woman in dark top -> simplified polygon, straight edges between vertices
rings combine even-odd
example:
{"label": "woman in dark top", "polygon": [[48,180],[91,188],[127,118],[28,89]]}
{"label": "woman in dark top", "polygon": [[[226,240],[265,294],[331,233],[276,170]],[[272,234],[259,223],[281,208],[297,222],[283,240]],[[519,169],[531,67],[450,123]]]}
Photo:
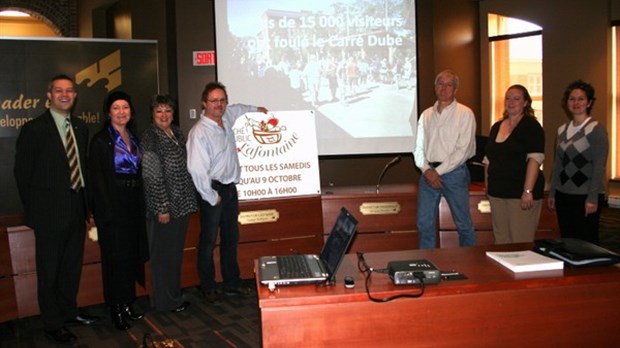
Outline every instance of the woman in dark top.
{"label": "woman in dark top", "polygon": [[181,286],[181,271],[183,259],[185,238],[190,214],[198,210],[196,191],[191,177],[187,169],[187,155],[184,136],[180,129],[172,123],[174,117],[175,103],[169,96],[155,95],[152,99],[150,107],[152,118],[152,124],[142,135],[140,144],[143,154],[142,171],[146,200],[152,288],[151,303],[157,310],[164,311],[181,312],[189,306],[189,302],[183,300]]}
{"label": "woman in dark top", "polygon": [[506,91],[504,118],[492,126],[485,152],[485,180],[487,192],[490,201],[494,236],[497,244],[533,241],[539,220],[542,204],[544,185],[544,178],[540,168],[544,158],[544,131],[536,119],[531,105],[532,100],[526,88],[520,85],[513,85]]}
{"label": "woman in dark top", "polygon": [[147,259],[146,236],[144,218],[144,202],[140,169],[141,157],[138,140],[130,130],[128,125],[134,114],[130,96],[119,90],[108,95],[104,103],[104,113],[109,116],[103,127],[91,140],[89,156],[89,168],[90,180],[89,197],[97,226],[102,266],[102,275],[105,303],[109,306],[114,326],[120,330],[126,330],[131,327],[130,321],[141,319],[143,315],[134,311],[131,305],[136,297],[135,284],[137,280],[144,286],[144,263]]}

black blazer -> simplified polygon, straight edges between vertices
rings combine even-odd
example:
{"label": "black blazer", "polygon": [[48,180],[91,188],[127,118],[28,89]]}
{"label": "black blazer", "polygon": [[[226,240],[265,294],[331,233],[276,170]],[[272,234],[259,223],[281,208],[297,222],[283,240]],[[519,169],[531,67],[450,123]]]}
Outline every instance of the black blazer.
{"label": "black blazer", "polygon": [[[90,147],[88,167],[89,177],[89,190],[90,206],[94,215],[96,226],[101,227],[105,226],[115,218],[118,219],[118,210],[125,208],[116,204],[123,197],[116,197],[115,180],[114,151],[114,144],[108,132],[107,124],[102,129],[95,134],[91,140]],[[138,263],[134,266],[138,268],[137,280],[143,287],[145,283],[143,263],[147,261],[149,256],[145,222],[146,218],[144,212],[145,206],[143,189],[140,185],[140,206],[135,208],[141,213],[136,217],[144,222],[140,226],[139,230],[135,231],[138,236],[138,250],[122,249],[123,246],[118,246],[121,250],[116,250],[116,253],[138,253],[137,259]],[[102,233],[105,228],[101,228],[99,234],[100,241],[106,238],[113,238],[113,236]],[[140,172],[137,177],[141,177]]]}
{"label": "black blazer", "polygon": [[[76,213],[70,211],[70,170],[65,148],[51,113],[48,109],[40,116],[26,123],[22,128],[16,143],[16,147],[14,173],[20,198],[23,205],[27,225],[35,230],[39,229],[58,230],[68,228],[71,214]],[[85,182],[87,178],[85,172],[88,141],[88,127],[84,122],[76,117],[70,116],[78,148],[80,165]],[[86,220],[86,214],[84,213],[83,219]]]}
{"label": "black blazer", "polygon": [[[88,165],[90,206],[93,212],[95,219],[97,225],[103,225],[111,221],[114,216],[114,208],[122,209],[122,207],[115,207],[114,202],[123,197],[112,197],[115,193],[114,143],[110,137],[107,126],[105,124],[103,128],[94,135],[90,143],[89,160]],[[139,206],[140,211],[144,211],[144,202]],[[143,198],[143,189],[140,185],[140,194]],[[138,173],[138,177],[141,177],[141,173]]]}

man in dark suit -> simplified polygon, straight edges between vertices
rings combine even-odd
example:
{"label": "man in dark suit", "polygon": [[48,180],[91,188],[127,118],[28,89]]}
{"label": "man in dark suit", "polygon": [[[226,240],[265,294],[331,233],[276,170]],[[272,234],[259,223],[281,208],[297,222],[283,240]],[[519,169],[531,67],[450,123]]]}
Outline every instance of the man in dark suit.
{"label": "man in dark suit", "polygon": [[[48,88],[49,109],[39,116],[24,125],[17,139],[14,173],[19,193],[24,209],[27,225],[34,229],[38,300],[41,317],[48,337],[58,342],[71,342],[77,337],[65,327],[70,324],[90,325],[99,319],[79,312],[77,306],[77,297],[83,260],[87,214],[84,171],[86,160],[88,137],[88,129],[85,123],[71,114],[77,96],[73,80],[65,75],[58,75],[50,81]],[[72,141],[77,147],[77,168],[71,169],[67,148]]]}

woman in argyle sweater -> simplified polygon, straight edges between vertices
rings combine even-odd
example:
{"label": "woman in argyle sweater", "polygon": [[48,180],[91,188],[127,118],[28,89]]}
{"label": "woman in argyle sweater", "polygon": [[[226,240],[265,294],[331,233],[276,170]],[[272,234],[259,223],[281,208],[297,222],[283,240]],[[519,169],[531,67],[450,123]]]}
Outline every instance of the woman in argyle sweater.
{"label": "woman in argyle sweater", "polygon": [[579,238],[595,244],[600,243],[598,234],[600,213],[604,200],[605,187],[604,182],[608,150],[608,137],[605,127],[590,116],[595,99],[595,90],[591,85],[583,81],[579,80],[572,83],[566,88],[563,98],[563,104],[570,116],[571,120],[558,128],[556,140],[556,151],[548,204],[549,208],[556,211],[562,238]]}

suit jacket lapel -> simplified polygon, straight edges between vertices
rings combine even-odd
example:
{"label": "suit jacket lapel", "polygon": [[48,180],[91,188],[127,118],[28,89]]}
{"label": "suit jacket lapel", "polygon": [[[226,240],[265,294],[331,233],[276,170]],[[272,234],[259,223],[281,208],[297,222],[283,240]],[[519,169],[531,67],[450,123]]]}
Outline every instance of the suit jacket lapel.
{"label": "suit jacket lapel", "polygon": [[66,154],[66,149],[64,144],[61,138],[60,139],[60,134],[57,127],[52,115],[49,109],[46,114],[45,114],[40,117],[45,117],[45,121],[48,123],[48,127],[47,127],[49,134],[48,134],[54,147],[58,148],[57,149],[57,153],[63,157],[64,161],[68,167],[68,160]]}

